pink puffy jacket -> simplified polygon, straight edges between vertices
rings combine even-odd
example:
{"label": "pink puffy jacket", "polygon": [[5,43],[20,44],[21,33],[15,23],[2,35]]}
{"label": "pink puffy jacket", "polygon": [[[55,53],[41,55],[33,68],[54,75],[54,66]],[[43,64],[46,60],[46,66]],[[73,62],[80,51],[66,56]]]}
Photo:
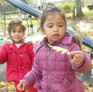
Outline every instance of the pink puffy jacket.
{"label": "pink puffy jacket", "polygon": [[[35,50],[34,48],[36,54],[34,62],[34,66],[32,67],[32,71],[31,71],[26,75],[22,81],[28,86],[33,84],[35,81],[35,87],[39,89],[39,92],[85,92],[84,86],[82,81],[78,78],[77,77],[75,73],[76,72],[84,73],[88,71],[91,67],[91,61],[90,57],[88,53],[84,53],[85,57],[83,63],[80,65],[74,65],[74,70],[72,66],[70,57],[66,54],[61,54],[61,52],[57,52],[51,48],[50,49],[47,45],[47,39],[45,38],[44,40],[35,46]],[[76,42],[74,41],[73,36],[65,36],[64,38],[56,41],[51,42],[50,44],[53,46],[57,46],[62,47],[69,50],[70,51],[80,51],[80,49]]]}

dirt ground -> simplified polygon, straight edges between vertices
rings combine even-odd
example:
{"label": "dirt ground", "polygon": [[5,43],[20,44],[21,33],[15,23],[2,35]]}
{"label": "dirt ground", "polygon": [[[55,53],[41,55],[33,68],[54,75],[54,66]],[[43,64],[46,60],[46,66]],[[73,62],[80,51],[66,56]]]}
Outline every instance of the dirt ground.
{"label": "dirt ground", "polygon": [[[77,19],[73,20],[75,19],[68,19],[67,22],[67,26],[71,27],[77,31],[80,32],[84,33],[89,32],[93,32],[93,19],[89,20],[91,19],[82,20],[84,19],[79,20]],[[91,33],[91,35],[92,35],[92,34]]]}

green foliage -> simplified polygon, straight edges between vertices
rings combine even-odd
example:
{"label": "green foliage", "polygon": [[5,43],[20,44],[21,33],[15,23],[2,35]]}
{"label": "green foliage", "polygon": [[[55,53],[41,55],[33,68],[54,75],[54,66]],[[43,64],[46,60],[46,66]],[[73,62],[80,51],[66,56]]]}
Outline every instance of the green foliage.
{"label": "green foliage", "polygon": [[3,6],[0,2],[0,9],[4,7]]}
{"label": "green foliage", "polygon": [[9,92],[16,92],[14,90],[10,89]]}
{"label": "green foliage", "polygon": [[5,2],[4,5],[4,7],[2,3],[0,3],[0,9],[4,9],[4,10],[1,11],[2,14],[5,9],[5,12],[6,13],[18,11],[18,8],[17,8],[10,4]]}
{"label": "green foliage", "polygon": [[57,4],[57,6],[61,9],[63,9],[63,4],[59,4],[61,3]]}
{"label": "green foliage", "polygon": [[93,10],[88,10],[90,11],[86,11],[82,12],[84,13],[84,18],[92,18],[93,16]]}
{"label": "green foliage", "polygon": [[9,4],[5,4],[5,12],[13,12],[18,10],[19,9]]}
{"label": "green foliage", "polygon": [[57,6],[62,9],[66,11],[67,12],[71,12],[73,10],[74,4],[72,3],[67,3],[67,2],[63,4],[58,4]]}
{"label": "green foliage", "polygon": [[87,7],[89,10],[93,10],[93,3],[92,5],[88,5]]}

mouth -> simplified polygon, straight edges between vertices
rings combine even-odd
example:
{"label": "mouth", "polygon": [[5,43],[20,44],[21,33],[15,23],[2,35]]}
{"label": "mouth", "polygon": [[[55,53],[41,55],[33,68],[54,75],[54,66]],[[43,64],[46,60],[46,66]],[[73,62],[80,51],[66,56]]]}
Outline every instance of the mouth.
{"label": "mouth", "polygon": [[15,39],[19,39],[21,37],[15,37]]}
{"label": "mouth", "polygon": [[58,38],[59,36],[59,34],[54,34],[53,36],[54,38]]}
{"label": "mouth", "polygon": [[15,37],[15,39],[20,39],[20,37]]}

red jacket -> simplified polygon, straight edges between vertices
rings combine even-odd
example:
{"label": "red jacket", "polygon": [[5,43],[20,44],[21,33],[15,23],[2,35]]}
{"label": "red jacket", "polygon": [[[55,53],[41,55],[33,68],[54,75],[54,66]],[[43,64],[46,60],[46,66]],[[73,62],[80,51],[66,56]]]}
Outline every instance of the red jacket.
{"label": "red jacket", "polygon": [[33,64],[33,60],[35,55],[33,51],[33,47],[34,47],[30,40],[25,39],[21,46],[20,46],[18,49],[14,43],[12,43],[11,39],[7,38],[9,39],[5,39],[6,43],[5,46],[4,44],[0,50],[0,64],[2,64],[6,62],[7,62],[6,75],[6,80],[9,82],[14,82],[12,81],[17,82],[19,82],[24,76],[28,72],[31,70]]}

